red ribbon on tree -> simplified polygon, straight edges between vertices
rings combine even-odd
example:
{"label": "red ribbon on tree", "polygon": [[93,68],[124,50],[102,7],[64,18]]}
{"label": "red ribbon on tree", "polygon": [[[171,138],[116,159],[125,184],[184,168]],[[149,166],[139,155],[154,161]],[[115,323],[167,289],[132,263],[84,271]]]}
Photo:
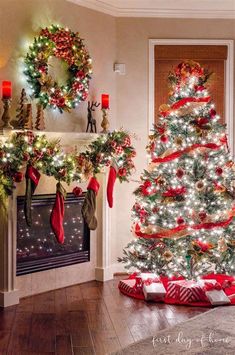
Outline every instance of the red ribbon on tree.
{"label": "red ribbon on tree", "polygon": [[173,197],[185,194],[187,191],[185,187],[181,187],[179,188],[170,188],[165,192],[162,194],[164,197]]}
{"label": "red ribbon on tree", "polygon": [[211,96],[206,96],[208,97],[203,97],[199,98],[193,97],[184,98],[178,101],[171,106],[172,109],[177,109],[183,106],[187,103],[194,102],[201,102],[205,103],[209,102],[211,98],[209,97]]}
{"label": "red ribbon on tree", "polygon": [[[205,144],[194,144],[182,150],[175,152],[172,153],[162,158],[160,157],[155,158],[151,161],[154,163],[162,163],[171,161],[177,158],[178,158],[184,154],[189,153],[189,152],[198,148],[206,148],[214,150],[218,150],[221,146],[214,143],[207,143]],[[226,144],[225,142],[221,142],[222,144]]]}
{"label": "red ribbon on tree", "polygon": [[[137,237],[150,238],[172,238],[172,235],[173,237],[175,233],[185,230],[190,227],[190,228],[195,230],[206,229],[211,229],[220,227],[224,227],[228,225],[232,222],[233,218],[233,216],[231,216],[228,220],[220,222],[210,223],[204,223],[193,226],[186,225],[186,224],[170,229],[166,229],[159,232],[160,233],[149,234],[141,232],[138,224],[136,224],[135,229],[135,234]],[[190,230],[189,233],[190,235]]]}

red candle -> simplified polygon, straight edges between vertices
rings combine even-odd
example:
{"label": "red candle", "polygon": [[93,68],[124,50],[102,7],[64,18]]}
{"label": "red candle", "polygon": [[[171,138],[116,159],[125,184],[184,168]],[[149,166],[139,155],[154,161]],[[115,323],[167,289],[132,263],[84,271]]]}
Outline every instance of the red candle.
{"label": "red candle", "polygon": [[101,97],[101,109],[109,109],[109,95],[107,94],[102,94]]}
{"label": "red candle", "polygon": [[2,99],[10,99],[12,95],[12,90],[11,81],[3,81],[2,84]]}

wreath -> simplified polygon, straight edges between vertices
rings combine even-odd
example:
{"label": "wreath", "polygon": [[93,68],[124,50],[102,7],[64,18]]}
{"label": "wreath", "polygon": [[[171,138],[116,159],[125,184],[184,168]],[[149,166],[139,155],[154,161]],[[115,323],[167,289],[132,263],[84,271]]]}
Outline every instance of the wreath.
{"label": "wreath", "polygon": [[[28,78],[27,80],[32,89],[32,97],[39,99],[40,104],[44,107],[58,108],[60,112],[69,111],[77,106],[81,101],[85,101],[88,95],[89,81],[91,78],[92,69],[91,64],[92,61],[82,39],[80,38],[79,33],[75,33],[68,29],[65,29],[56,25],[53,25],[48,28],[42,29],[39,36],[35,38],[33,43],[30,47],[25,59],[26,68],[24,72]],[[63,61],[68,67],[68,79],[66,84],[61,86],[52,77],[48,72],[49,67],[48,62],[49,58],[53,56]]]}

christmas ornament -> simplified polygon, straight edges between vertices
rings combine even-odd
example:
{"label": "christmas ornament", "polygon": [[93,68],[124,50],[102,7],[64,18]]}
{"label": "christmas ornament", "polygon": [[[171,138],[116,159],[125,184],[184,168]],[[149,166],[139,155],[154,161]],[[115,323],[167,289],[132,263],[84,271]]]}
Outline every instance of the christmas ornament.
{"label": "christmas ornament", "polygon": [[[53,25],[48,28],[42,29],[38,37],[36,37],[30,47],[25,59],[26,68],[25,73],[33,91],[33,97],[38,99],[39,103],[44,107],[57,108],[60,112],[69,111],[82,101],[86,100],[88,95],[89,81],[91,77],[92,70],[91,65],[91,59],[78,32],[75,33],[70,30],[56,25]],[[48,59],[53,56],[65,62],[68,66],[68,79],[65,85],[59,86],[58,82],[51,77],[48,72]]]}
{"label": "christmas ornament", "polygon": [[203,181],[201,180],[199,181],[197,181],[195,185],[196,190],[201,191],[203,191],[205,189],[205,185]]}
{"label": "christmas ornament", "polygon": [[72,192],[73,192],[73,193],[76,197],[80,197],[83,193],[83,192],[82,188],[81,188],[77,186],[75,187],[74,188]]}

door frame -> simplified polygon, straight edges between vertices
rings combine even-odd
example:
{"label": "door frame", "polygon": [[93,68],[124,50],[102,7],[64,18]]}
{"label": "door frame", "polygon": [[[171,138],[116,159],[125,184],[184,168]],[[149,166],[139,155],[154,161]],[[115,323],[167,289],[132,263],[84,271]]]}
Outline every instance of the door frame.
{"label": "door frame", "polygon": [[227,127],[228,140],[231,154],[234,155],[234,149],[233,145],[234,141],[234,135],[233,112],[233,98],[234,76],[234,68],[233,64],[234,56],[234,45],[233,40],[201,39],[149,39],[149,91],[148,124],[148,130],[150,131],[153,125],[154,121],[154,103],[155,97],[154,93],[155,67],[155,55],[154,50],[156,45],[206,45],[227,46],[228,52],[228,56],[226,61],[225,72],[225,120]]}

